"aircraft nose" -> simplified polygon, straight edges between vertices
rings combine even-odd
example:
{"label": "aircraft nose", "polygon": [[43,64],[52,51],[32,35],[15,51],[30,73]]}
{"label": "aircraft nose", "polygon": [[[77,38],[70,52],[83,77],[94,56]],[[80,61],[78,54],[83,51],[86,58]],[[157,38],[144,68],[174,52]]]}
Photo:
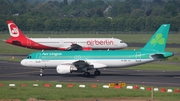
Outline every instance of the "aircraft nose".
{"label": "aircraft nose", "polygon": [[21,61],[21,65],[26,66],[26,61],[24,59]]}
{"label": "aircraft nose", "polygon": [[127,47],[128,46],[125,42],[124,45],[124,47]]}

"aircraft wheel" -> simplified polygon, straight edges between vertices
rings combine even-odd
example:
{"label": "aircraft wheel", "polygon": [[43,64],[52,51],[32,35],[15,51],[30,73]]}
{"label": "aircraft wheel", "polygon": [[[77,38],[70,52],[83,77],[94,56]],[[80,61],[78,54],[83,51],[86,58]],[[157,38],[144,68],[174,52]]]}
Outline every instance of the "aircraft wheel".
{"label": "aircraft wheel", "polygon": [[86,77],[90,76],[90,73],[89,72],[85,72],[84,75]]}
{"label": "aircraft wheel", "polygon": [[95,76],[97,76],[101,74],[102,73],[98,70],[97,69],[94,73]]}
{"label": "aircraft wheel", "polygon": [[40,76],[42,76],[44,71],[44,68],[41,68],[40,71]]}

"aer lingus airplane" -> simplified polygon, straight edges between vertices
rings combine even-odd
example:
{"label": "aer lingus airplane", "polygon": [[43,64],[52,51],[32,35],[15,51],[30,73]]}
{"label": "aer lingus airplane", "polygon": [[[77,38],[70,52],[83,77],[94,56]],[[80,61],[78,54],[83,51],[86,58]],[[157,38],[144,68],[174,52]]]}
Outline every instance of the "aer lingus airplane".
{"label": "aer lingus airplane", "polygon": [[22,32],[16,25],[13,21],[9,20],[7,22],[9,30],[10,35],[10,39],[5,40],[5,42],[10,44],[33,49],[46,50],[104,50],[111,49],[109,50],[121,49],[127,47],[127,44],[122,41],[122,40],[114,38],[29,38],[25,36]]}
{"label": "aer lingus airplane", "polygon": [[42,73],[43,69],[50,68],[56,68],[57,73],[62,74],[66,74],[74,72],[84,72],[84,76],[88,76],[91,74],[87,71],[90,70],[95,69],[94,75],[100,75],[100,71],[97,69],[106,68],[119,68],[133,66],[142,64],[162,59],[172,56],[173,56],[173,52],[166,52],[165,49],[166,43],[168,36],[170,25],[171,24],[164,24],[160,26],[160,27],[150,39],[144,47],[138,50],[120,50],[110,51],[112,50],[106,51],[105,50],[99,51],[45,51],[35,52],[31,54],[26,58],[21,61],[21,64],[24,66],[32,67],[36,68],[40,68],[41,75],[42,77]]}

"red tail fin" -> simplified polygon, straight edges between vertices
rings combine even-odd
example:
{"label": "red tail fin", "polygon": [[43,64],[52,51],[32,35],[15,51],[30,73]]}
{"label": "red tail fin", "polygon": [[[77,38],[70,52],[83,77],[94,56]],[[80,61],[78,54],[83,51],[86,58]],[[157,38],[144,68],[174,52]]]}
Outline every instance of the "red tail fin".
{"label": "red tail fin", "polygon": [[12,20],[8,20],[7,22],[10,35],[10,38],[13,39],[15,38],[16,39],[26,38],[26,36],[24,36],[24,35],[21,31]]}
{"label": "red tail fin", "polygon": [[21,31],[15,24],[12,20],[8,20],[7,22],[10,35],[10,39],[7,39],[6,42],[7,43],[16,45],[21,46],[26,46],[27,44],[27,40],[29,40]]}

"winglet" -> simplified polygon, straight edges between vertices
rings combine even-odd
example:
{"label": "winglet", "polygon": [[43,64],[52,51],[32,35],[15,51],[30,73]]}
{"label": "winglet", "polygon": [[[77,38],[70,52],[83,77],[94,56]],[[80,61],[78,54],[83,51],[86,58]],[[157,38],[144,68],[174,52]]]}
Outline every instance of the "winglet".
{"label": "winglet", "polygon": [[170,27],[170,24],[162,24],[152,37],[150,39],[147,43],[141,50],[153,50],[164,51],[166,46],[167,38],[168,40],[168,35]]}

